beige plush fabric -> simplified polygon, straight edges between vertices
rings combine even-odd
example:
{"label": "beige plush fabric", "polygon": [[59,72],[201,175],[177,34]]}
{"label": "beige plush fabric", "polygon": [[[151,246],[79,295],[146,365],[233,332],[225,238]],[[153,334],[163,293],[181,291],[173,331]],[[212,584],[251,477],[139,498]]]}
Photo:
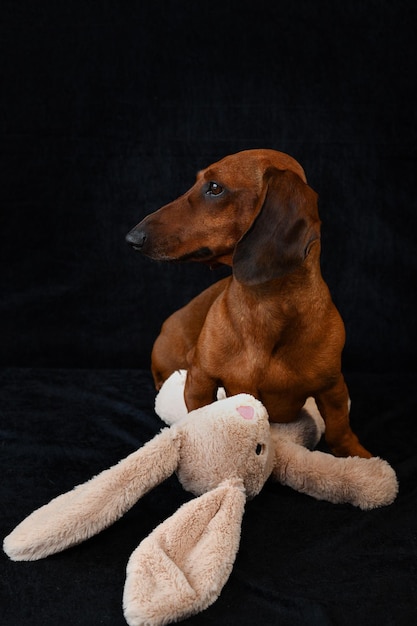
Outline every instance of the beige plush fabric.
{"label": "beige plush fabric", "polygon": [[217,599],[231,572],[239,545],[241,524],[246,498],[242,482],[226,481],[213,490],[185,504],[171,517],[163,523],[144,540],[132,555],[128,563],[124,599],[125,617],[130,625],[155,624],[164,624],[181,619],[204,609]]}
{"label": "beige plush fabric", "polygon": [[274,464],[273,477],[283,484],[287,485],[300,492],[305,493],[319,500],[326,500],[333,503],[349,503],[364,510],[371,509],[393,503],[398,491],[398,485],[395,473],[389,464],[381,458],[375,457],[368,459],[357,457],[337,458],[319,451],[308,451],[302,446],[279,436],[278,429],[271,427],[276,453],[279,463]]}
{"label": "beige plush fabric", "polygon": [[160,434],[142,448],[130,455],[115,466],[69,492],[59,496],[27,517],[4,541],[4,549],[10,558],[17,561],[24,560],[37,560],[79,543],[96,534],[113,523],[134,505],[136,501],[148,491],[174,472],[179,459],[178,444],[169,429],[164,429]]}

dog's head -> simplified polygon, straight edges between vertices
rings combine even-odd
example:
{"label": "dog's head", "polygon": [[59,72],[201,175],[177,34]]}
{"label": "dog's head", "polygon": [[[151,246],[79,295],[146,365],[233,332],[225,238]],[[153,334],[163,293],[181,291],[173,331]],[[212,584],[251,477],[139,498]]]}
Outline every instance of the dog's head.
{"label": "dog's head", "polygon": [[192,188],[179,198],[146,217],[126,237],[133,248],[156,260],[186,261],[190,260],[203,262],[213,265],[224,263],[232,266],[237,279],[246,284],[262,283],[289,273],[303,262],[309,250],[311,243],[320,238],[320,224],[317,207],[317,194],[307,185],[303,168],[291,156],[272,150],[248,150],[229,156],[199,172]]}

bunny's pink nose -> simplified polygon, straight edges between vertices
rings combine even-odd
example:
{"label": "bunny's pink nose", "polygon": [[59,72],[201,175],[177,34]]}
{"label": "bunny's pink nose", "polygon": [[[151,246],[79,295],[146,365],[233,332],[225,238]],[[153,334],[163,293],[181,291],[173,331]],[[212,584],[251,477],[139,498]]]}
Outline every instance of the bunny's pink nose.
{"label": "bunny's pink nose", "polygon": [[238,413],[246,420],[252,420],[254,417],[254,408],[250,406],[241,406],[237,408]]}

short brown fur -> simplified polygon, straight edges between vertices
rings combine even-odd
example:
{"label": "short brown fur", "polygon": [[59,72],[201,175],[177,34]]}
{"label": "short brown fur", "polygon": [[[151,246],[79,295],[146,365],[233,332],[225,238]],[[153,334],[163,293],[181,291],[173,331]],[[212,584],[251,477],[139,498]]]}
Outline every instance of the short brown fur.
{"label": "short brown fur", "polygon": [[271,150],[250,150],[228,156],[199,173],[193,187],[181,197],[148,216],[129,233],[127,240],[149,257],[160,260],[193,260],[215,265],[222,262],[233,267],[233,275],[214,284],[166,320],[152,351],[152,370],[157,388],[177,369],[188,369],[185,398],[189,411],[213,402],[218,387],[223,386],[229,396],[246,391],[261,400],[266,407],[272,422],[289,422],[297,417],[307,397],[313,396],[326,423],[326,440],[334,455],[371,457],[350,428],[348,391],[341,371],[341,355],[345,339],[344,325],[320,272],[320,223],[317,206],[317,195],[307,184],[303,169],[291,156]]}

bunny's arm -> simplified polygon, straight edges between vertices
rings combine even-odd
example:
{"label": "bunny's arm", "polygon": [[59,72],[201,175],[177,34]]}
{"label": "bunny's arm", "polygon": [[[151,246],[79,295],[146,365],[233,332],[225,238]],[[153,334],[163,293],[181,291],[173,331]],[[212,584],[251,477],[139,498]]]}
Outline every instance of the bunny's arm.
{"label": "bunny's arm", "polygon": [[333,503],[349,503],[362,509],[370,509],[393,503],[398,491],[398,484],[395,472],[387,462],[377,456],[370,459],[355,457],[340,458],[318,451],[311,451],[296,443],[280,438],[279,426],[271,425],[271,431],[275,449],[275,465],[271,475],[283,484],[320,500],[326,500]]}
{"label": "bunny's arm", "polygon": [[68,547],[79,543],[96,534],[113,523],[132,507],[138,499],[173,473],[177,467],[179,455],[179,437],[174,434],[171,429],[166,428],[141,448],[130,455],[111,468],[104,471],[87,482],[76,487],[71,491],[59,496],[46,505],[36,510],[18,525],[4,541],[4,550],[12,560],[36,560],[60,551]]}

